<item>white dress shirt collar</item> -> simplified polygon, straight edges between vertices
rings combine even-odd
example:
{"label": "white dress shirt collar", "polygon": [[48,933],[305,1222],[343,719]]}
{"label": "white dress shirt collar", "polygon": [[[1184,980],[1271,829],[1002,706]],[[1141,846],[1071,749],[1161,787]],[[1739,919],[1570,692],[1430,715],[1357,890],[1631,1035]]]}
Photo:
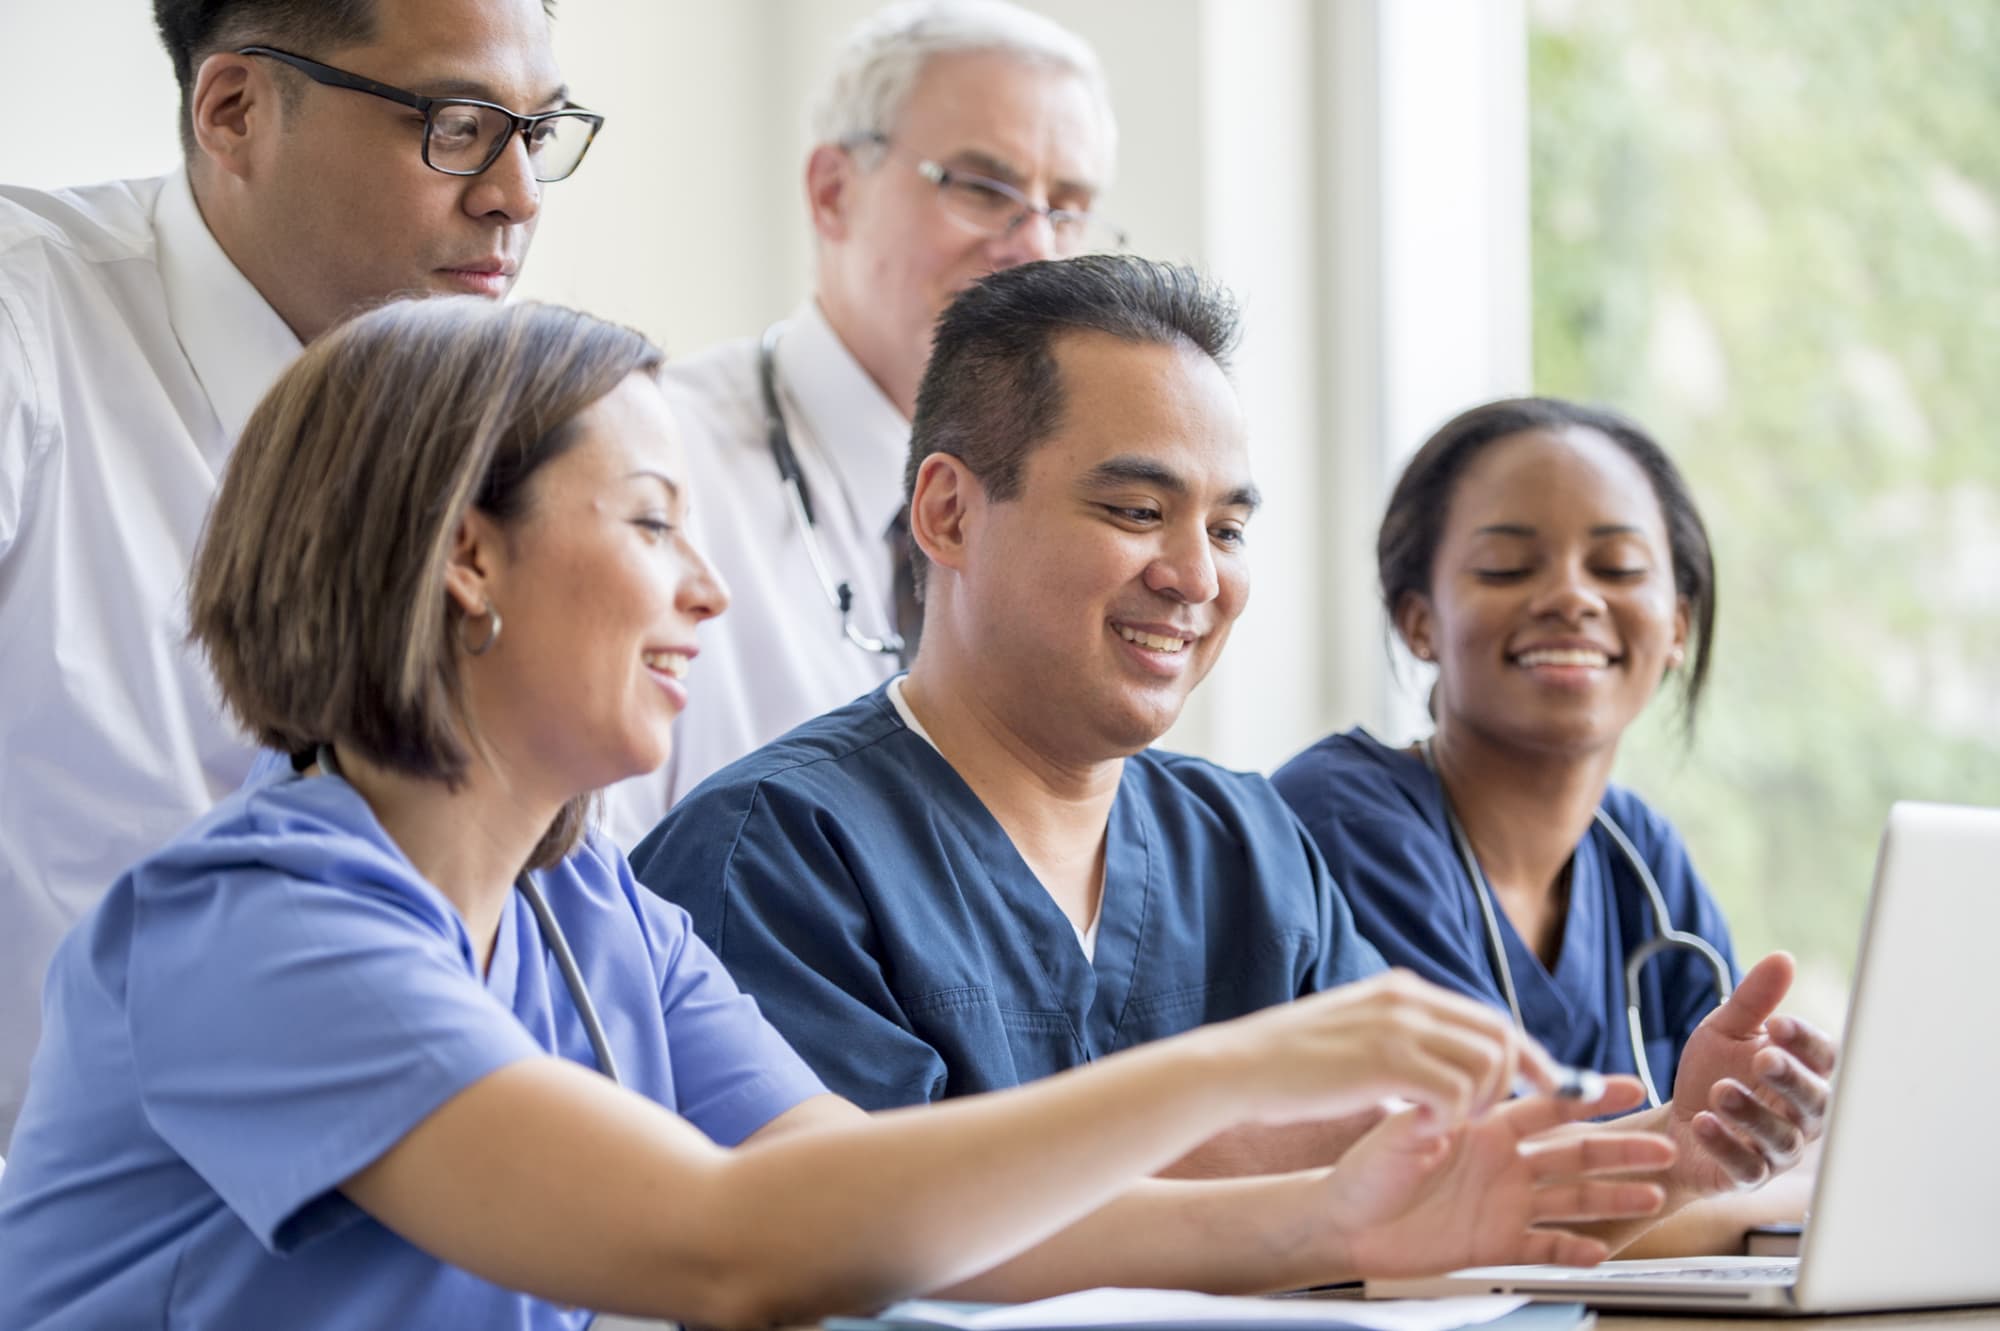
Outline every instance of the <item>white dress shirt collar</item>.
{"label": "white dress shirt collar", "polygon": [[155,204],[154,223],[158,264],[172,328],[222,427],[220,439],[203,442],[221,446],[212,460],[218,464],[234,444],[256,404],[301,350],[301,341],[221,248],[203,219],[184,170],[169,174]]}
{"label": "white dress shirt collar", "polygon": [[775,352],[781,385],[837,473],[851,509],[864,530],[884,534],[902,506],[903,476],[908,450],[909,422],[862,367],[825,318],[816,301],[808,300],[794,313]]}

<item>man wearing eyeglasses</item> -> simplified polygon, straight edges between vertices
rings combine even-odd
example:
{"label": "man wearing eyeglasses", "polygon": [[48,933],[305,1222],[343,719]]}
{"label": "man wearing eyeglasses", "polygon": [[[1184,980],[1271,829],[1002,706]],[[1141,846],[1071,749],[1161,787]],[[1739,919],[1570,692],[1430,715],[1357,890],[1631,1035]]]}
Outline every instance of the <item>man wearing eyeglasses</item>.
{"label": "man wearing eyeglasses", "polygon": [[911,418],[935,320],[954,295],[985,274],[1030,260],[1121,248],[1124,237],[1094,210],[1112,171],[1116,129],[1097,57],[1081,39],[1042,16],[994,0],[921,2],[884,8],[849,36],[815,105],[803,183],[815,240],[815,289],[789,318],[757,336],[707,351],[669,369],[668,386],[685,439],[704,547],[734,592],[732,614],[706,628],[689,680],[694,703],[677,724],[672,756],[662,771],[614,787],[608,799],[609,831],[629,849],[700,779],[803,721],[877,687],[899,667],[899,633],[913,636],[912,600],[896,595],[896,525]]}
{"label": "man wearing eyeglasses", "polygon": [[0,1128],[4,1153],[37,1041],[40,981],[54,943],[128,864],[190,822],[248,771],[253,751],[221,718],[205,668],[186,644],[183,587],[191,553],[228,451],[257,400],[304,343],[361,308],[401,295],[471,292],[498,299],[512,286],[534,230],[544,184],[574,171],[601,121],[569,104],[553,56],[543,0],[365,0],[339,5],[298,0],[155,0],[155,18],[179,79],[184,167],[163,177],[45,192],[0,185]]}

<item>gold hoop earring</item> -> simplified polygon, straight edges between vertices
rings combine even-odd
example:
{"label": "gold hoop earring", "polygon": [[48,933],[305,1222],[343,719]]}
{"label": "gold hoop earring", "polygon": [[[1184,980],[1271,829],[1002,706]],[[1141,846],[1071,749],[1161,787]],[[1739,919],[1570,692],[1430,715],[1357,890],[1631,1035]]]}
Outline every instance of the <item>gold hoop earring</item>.
{"label": "gold hoop earring", "polygon": [[[461,649],[471,656],[482,656],[493,647],[501,633],[502,618],[489,599],[478,616],[463,616],[457,626],[457,638]],[[490,619],[490,628],[485,637],[476,646],[466,641],[464,629],[467,622],[477,618]]]}

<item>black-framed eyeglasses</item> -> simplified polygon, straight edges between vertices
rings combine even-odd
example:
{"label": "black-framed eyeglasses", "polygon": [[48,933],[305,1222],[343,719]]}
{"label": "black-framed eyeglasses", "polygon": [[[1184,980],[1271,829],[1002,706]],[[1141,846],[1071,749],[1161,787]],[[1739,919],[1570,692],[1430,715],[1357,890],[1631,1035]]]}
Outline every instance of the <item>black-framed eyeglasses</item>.
{"label": "black-framed eyeglasses", "polygon": [[[1036,204],[1014,185],[980,174],[949,167],[931,159],[912,154],[912,163],[917,172],[936,187],[938,200],[948,217],[978,234],[995,238],[1008,235],[1035,215],[1047,219],[1057,254],[1065,258],[1088,253],[1118,252],[1126,248],[1127,236],[1121,228],[1091,211]],[[888,152],[896,149],[887,136],[878,132],[861,136],[854,142],[875,145]]]}
{"label": "black-framed eyeglasses", "polygon": [[266,57],[284,63],[322,85],[361,92],[414,109],[424,117],[423,161],[431,169],[454,176],[477,176],[492,166],[514,134],[521,135],[535,180],[546,183],[562,180],[575,172],[605,118],[576,106],[525,116],[493,103],[469,98],[423,96],[272,47],[253,45],[237,49],[236,54]]}

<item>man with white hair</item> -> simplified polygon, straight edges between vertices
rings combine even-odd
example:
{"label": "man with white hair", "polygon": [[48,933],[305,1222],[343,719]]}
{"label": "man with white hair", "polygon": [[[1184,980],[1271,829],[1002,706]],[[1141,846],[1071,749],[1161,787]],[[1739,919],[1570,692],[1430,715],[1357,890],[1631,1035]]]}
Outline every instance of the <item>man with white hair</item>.
{"label": "man with white hair", "polygon": [[1049,19],[998,0],[921,0],[882,9],[849,37],[814,108],[804,182],[815,242],[815,288],[789,319],[756,336],[714,348],[670,369],[667,387],[684,435],[704,546],[734,592],[735,612],[705,630],[701,658],[690,667],[693,704],[679,723],[668,766],[609,792],[609,830],[628,849],[705,776],[806,720],[877,687],[898,668],[897,526],[910,422],[935,320],[955,294],[983,275],[1031,260],[1120,247],[1122,236],[1092,212],[1114,165],[1115,127],[1103,75],[1089,45]]}

